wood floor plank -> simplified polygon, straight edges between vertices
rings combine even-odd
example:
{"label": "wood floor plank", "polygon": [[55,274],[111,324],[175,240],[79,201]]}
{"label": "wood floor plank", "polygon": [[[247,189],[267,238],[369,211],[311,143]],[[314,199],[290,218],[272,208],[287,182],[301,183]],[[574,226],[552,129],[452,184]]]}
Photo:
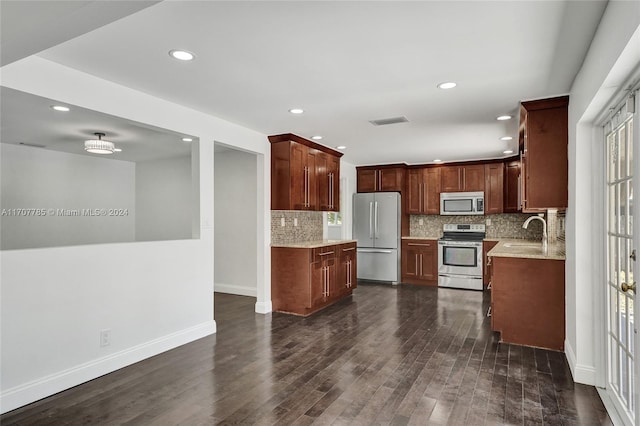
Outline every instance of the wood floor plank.
{"label": "wood floor plank", "polygon": [[483,316],[489,304],[488,293],[407,285],[360,285],[350,297],[308,318],[276,313],[264,315],[254,313],[255,298],[216,293],[214,301],[218,333],[140,362],[1,416],[2,425],[176,425],[427,425],[576,424],[583,425],[611,423],[594,387],[575,384],[563,353],[499,343],[499,336],[490,330],[490,319]]}

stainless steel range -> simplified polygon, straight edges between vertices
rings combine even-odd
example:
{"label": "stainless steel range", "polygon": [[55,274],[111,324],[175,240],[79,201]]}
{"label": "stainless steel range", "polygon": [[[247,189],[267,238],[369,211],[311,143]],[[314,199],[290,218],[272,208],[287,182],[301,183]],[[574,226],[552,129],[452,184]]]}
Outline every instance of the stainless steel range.
{"label": "stainless steel range", "polygon": [[443,236],[438,242],[438,286],[477,290],[483,290],[483,255],[482,242],[486,234],[486,228],[484,224],[445,224],[443,228]]}

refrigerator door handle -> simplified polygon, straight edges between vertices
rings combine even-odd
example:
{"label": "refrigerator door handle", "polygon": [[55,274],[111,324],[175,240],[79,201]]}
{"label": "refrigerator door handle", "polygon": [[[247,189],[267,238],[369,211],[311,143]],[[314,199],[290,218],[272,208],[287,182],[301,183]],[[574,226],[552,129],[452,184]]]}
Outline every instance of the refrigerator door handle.
{"label": "refrigerator door handle", "polygon": [[373,239],[373,221],[372,217],[373,209],[373,202],[370,202],[369,205],[369,238],[372,239]]}
{"label": "refrigerator door handle", "polygon": [[376,200],[375,204],[374,213],[374,221],[375,225],[374,234],[376,239],[378,239],[378,203]]}

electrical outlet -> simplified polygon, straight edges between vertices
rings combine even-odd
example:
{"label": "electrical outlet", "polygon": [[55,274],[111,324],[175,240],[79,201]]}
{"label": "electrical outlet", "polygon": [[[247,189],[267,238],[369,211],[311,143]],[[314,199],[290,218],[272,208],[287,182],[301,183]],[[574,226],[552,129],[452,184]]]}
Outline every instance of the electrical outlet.
{"label": "electrical outlet", "polygon": [[111,329],[105,329],[100,331],[100,346],[103,347],[109,346],[111,342]]}
{"label": "electrical outlet", "polygon": [[419,225],[422,225],[420,226],[424,225],[424,221],[421,217],[419,220]]}
{"label": "electrical outlet", "polygon": [[286,218],[282,217],[280,223],[281,227],[284,227],[285,225],[285,219]]}
{"label": "electrical outlet", "polygon": [[297,218],[294,218],[294,227],[297,227],[298,226],[298,222]]}
{"label": "electrical outlet", "polygon": [[491,220],[492,219],[488,218],[486,220],[486,225],[490,226],[491,224]]}

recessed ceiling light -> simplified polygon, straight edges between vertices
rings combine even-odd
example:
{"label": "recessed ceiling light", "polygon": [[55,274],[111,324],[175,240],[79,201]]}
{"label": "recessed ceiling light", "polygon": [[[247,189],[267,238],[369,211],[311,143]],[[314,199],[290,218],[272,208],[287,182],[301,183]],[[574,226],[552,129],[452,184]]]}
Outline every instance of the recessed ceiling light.
{"label": "recessed ceiling light", "polygon": [[512,154],[513,152],[513,150],[507,150],[503,151],[503,154]]}
{"label": "recessed ceiling light", "polygon": [[457,86],[457,84],[453,82],[443,82],[437,85],[437,87],[441,89],[449,89],[453,88]]}
{"label": "recessed ceiling light", "polygon": [[120,152],[123,150],[119,148],[114,148],[114,152]]}
{"label": "recessed ceiling light", "polygon": [[303,109],[297,108],[291,108],[293,109],[289,109],[289,112],[293,114],[301,114],[305,111]]}
{"label": "recessed ceiling light", "polygon": [[194,54],[188,51],[182,50],[171,50],[169,53],[170,56],[176,59],[183,61],[190,61],[194,59],[195,58]]}
{"label": "recessed ceiling light", "polygon": [[504,141],[508,141],[513,139],[513,137],[509,136],[503,136],[505,137],[501,137],[500,140]]}
{"label": "recessed ceiling light", "polygon": [[433,161],[436,163],[442,162],[442,160],[440,159],[434,159]]}
{"label": "recessed ceiling light", "polygon": [[509,115],[502,115],[497,117],[497,120],[502,121],[509,120],[513,117]]}
{"label": "recessed ceiling light", "polygon": [[337,146],[336,149],[343,150],[347,148],[346,146],[340,145],[341,146]]}
{"label": "recessed ceiling light", "polygon": [[311,139],[315,140],[319,140],[323,139],[323,136],[317,135],[316,136],[312,136]]}
{"label": "recessed ceiling light", "polygon": [[181,141],[186,142],[191,142],[194,140],[191,138],[185,137],[181,139],[183,140]]}
{"label": "recessed ceiling light", "polygon": [[70,111],[70,108],[64,106],[58,105],[55,105],[51,106],[51,108],[56,111],[62,112],[66,112]]}

